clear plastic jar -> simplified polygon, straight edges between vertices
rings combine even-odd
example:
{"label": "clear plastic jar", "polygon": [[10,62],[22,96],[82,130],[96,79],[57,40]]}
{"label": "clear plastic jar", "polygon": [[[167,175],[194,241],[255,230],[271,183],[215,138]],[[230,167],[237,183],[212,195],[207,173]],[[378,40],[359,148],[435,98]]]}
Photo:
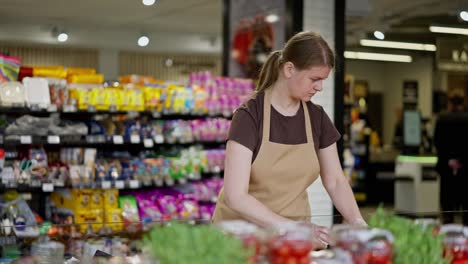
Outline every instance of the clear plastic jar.
{"label": "clear plastic jar", "polygon": [[468,263],[468,227],[464,227],[461,225],[451,224],[443,225],[439,232],[445,236],[443,241],[444,247],[444,256],[448,255],[452,256],[452,264],[459,263]]}
{"label": "clear plastic jar", "polygon": [[269,229],[269,237],[267,245],[267,251],[269,263],[274,264],[285,264],[289,263],[304,264],[309,264],[311,261],[310,253],[315,249],[315,247],[319,242],[315,235],[314,227],[311,225],[296,223],[287,223],[289,224],[278,225]]}
{"label": "clear plastic jar", "polygon": [[260,228],[253,224],[244,221],[238,220],[231,220],[229,221],[223,221],[217,224],[218,228],[227,234],[232,235],[237,238],[241,240],[244,244],[245,248],[249,250],[253,250],[254,253],[248,261],[253,264],[261,263],[262,259],[264,259],[264,246],[265,234]]}
{"label": "clear plastic jar", "polygon": [[393,236],[389,231],[381,229],[371,229],[363,227],[359,227],[348,225],[336,225],[332,231],[332,245],[345,250],[349,252],[352,256],[354,263],[359,264],[391,264],[393,257]]}

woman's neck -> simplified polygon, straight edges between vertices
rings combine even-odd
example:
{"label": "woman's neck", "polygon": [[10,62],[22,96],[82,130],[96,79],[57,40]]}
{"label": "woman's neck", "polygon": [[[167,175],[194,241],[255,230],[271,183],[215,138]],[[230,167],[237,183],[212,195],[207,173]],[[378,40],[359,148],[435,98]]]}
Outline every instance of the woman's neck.
{"label": "woman's neck", "polygon": [[276,110],[280,113],[285,116],[292,116],[296,114],[300,106],[300,100],[295,99],[290,96],[289,92],[285,83],[281,81],[277,81],[270,89],[272,89],[271,96],[271,103]]}

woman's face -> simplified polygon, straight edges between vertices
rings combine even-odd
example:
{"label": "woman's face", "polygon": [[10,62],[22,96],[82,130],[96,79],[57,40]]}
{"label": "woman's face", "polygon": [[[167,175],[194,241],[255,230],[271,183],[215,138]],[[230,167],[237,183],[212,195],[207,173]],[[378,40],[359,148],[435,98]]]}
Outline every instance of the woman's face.
{"label": "woman's face", "polygon": [[296,99],[304,101],[310,101],[313,96],[318,92],[322,90],[323,81],[328,77],[331,70],[328,66],[315,66],[308,69],[302,70],[297,69],[291,64],[289,70],[286,65],[285,74],[287,80],[289,92],[290,96]]}

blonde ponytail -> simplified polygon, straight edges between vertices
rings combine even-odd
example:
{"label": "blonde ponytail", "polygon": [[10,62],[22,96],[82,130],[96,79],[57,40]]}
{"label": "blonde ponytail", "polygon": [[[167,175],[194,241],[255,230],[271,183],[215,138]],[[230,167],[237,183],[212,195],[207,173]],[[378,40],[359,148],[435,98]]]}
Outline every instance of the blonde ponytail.
{"label": "blonde ponytail", "polygon": [[258,85],[256,91],[257,93],[263,91],[273,85],[276,80],[278,79],[280,66],[282,62],[281,63],[282,50],[278,50],[271,53],[262,67],[261,70],[259,77]]}

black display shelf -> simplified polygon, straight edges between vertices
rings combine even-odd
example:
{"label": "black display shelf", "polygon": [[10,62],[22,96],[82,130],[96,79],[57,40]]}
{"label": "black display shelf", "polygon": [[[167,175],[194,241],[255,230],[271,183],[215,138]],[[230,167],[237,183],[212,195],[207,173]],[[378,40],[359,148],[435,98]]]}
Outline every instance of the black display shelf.
{"label": "black display shelf", "polygon": [[5,191],[14,190],[20,193],[49,193],[57,190],[70,189],[94,189],[98,190],[117,189],[122,191],[143,190],[150,190],[160,188],[172,187],[192,182],[198,182],[203,179],[222,177],[223,171],[203,173],[201,178],[191,179],[185,179],[169,181],[158,181],[145,182],[137,180],[127,180],[105,181],[96,182],[91,185],[80,185],[76,186],[66,185],[55,185],[52,183],[32,182],[28,184],[6,184],[0,183],[0,192],[4,193]]}
{"label": "black display shelf", "polygon": [[225,141],[204,141],[182,142],[161,142],[157,139],[149,138],[142,138],[138,136],[133,136],[130,138],[126,138],[122,136],[85,135],[65,135],[59,136],[55,135],[41,136],[32,135],[10,136],[7,137],[0,135],[0,142],[6,146],[34,145],[67,147],[68,146],[97,147],[118,147],[120,146],[125,148],[133,146],[133,147],[150,148],[177,146],[201,145],[205,147],[217,147],[225,145]]}
{"label": "black display shelf", "polygon": [[212,114],[190,113],[191,112],[183,113],[177,113],[153,111],[129,111],[109,110],[103,111],[92,108],[85,110],[78,110],[72,107],[62,109],[58,109],[54,107],[46,109],[42,108],[14,107],[0,107],[0,114],[19,115],[49,116],[50,114],[57,113],[65,118],[84,117],[91,117],[95,115],[119,115],[142,116],[149,116],[159,120],[172,120],[177,119],[188,120],[202,118],[225,118],[230,119],[232,115],[215,114],[211,115]]}

